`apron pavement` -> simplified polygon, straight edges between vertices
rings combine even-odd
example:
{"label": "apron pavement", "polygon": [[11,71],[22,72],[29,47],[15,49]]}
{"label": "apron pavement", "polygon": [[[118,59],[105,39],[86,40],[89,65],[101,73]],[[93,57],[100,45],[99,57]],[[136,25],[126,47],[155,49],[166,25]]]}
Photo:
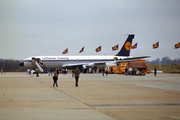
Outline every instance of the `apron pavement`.
{"label": "apron pavement", "polygon": [[35,119],[42,120],[56,120],[60,119],[67,120],[118,120],[152,120],[150,119],[156,120],[163,119],[161,120],[176,119],[180,119],[180,75],[162,74],[155,77],[152,74],[144,76],[135,76],[113,75],[103,76],[100,74],[81,74],[79,81],[79,87],[75,87],[75,80],[71,76],[71,74],[64,75],[60,74],[58,81],[58,87],[52,87],[53,82],[52,77],[45,74],[40,74],[40,77],[31,77],[23,73],[7,73],[0,76],[0,120],[11,120],[9,119],[18,120],[31,120]]}

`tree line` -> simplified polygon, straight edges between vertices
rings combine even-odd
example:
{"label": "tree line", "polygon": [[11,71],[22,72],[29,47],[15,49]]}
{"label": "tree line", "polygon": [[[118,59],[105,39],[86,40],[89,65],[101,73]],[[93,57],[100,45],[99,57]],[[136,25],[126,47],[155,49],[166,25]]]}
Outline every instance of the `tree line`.
{"label": "tree line", "polygon": [[20,66],[19,63],[20,61],[19,60],[7,59],[0,59],[0,69],[2,69],[6,72],[19,72],[26,71],[26,68]]}
{"label": "tree line", "polygon": [[175,64],[173,63],[177,64],[180,64],[180,58],[174,59],[173,60],[171,59],[167,56],[165,57],[161,58],[163,59],[158,58],[154,60],[150,61],[147,60],[146,63],[149,64],[160,64],[158,63],[163,64]]}

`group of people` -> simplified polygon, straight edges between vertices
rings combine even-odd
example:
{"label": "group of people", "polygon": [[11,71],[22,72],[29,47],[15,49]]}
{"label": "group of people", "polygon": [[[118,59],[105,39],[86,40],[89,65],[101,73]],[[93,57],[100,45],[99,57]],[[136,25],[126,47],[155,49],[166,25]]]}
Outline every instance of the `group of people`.
{"label": "group of people", "polygon": [[63,69],[57,68],[53,70],[52,68],[47,68],[45,71],[46,74],[47,72],[48,76],[52,76],[53,71],[56,71],[58,73],[56,74],[62,73],[63,74],[67,74],[68,72],[69,71],[65,68],[66,69],[62,68]]}
{"label": "group of people", "polygon": [[[78,83],[80,74],[80,71],[78,67],[75,67],[77,68],[73,70],[72,73],[72,77],[76,78],[75,79],[75,86],[78,87]],[[53,85],[54,88],[55,86],[58,87],[58,82],[57,84],[58,78],[58,74],[59,74],[58,70],[54,72],[53,77],[53,82],[54,80]],[[109,73],[104,71],[108,71],[104,69],[103,70],[103,75],[104,77],[104,73],[106,73],[106,75]],[[154,72],[155,77],[156,75],[156,71],[157,71],[155,67]],[[129,70],[125,69],[125,73],[126,72]]]}
{"label": "group of people", "polygon": [[144,74],[146,69],[140,68],[133,68],[129,67],[131,68],[126,67],[124,71],[124,74],[127,75],[133,75],[131,76],[136,75],[146,75]]}
{"label": "group of people", "polygon": [[[78,87],[78,82],[80,74],[80,71],[78,67],[75,67],[77,68],[73,70],[72,73],[72,77],[75,77],[75,86]],[[58,75],[57,71],[55,71],[53,77],[53,82],[54,80],[53,85],[54,88],[55,86],[58,87],[58,82],[57,84],[58,79]]]}

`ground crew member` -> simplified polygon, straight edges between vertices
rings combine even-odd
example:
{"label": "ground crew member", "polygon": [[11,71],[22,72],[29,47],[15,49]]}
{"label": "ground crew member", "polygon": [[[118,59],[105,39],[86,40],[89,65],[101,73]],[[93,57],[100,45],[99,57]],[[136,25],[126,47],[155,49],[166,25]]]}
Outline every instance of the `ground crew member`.
{"label": "ground crew member", "polygon": [[56,72],[54,72],[53,79],[54,83],[53,84],[53,88],[56,84],[56,87],[58,87],[57,80],[58,80],[58,76]]}
{"label": "ground crew member", "polygon": [[72,78],[73,77],[75,77],[75,82],[76,80],[75,85],[77,88],[78,86],[78,81],[80,73],[80,71],[78,67],[77,66],[75,70],[73,70]]}
{"label": "ground crew member", "polygon": [[102,76],[104,76],[105,70],[103,66],[102,72]]}
{"label": "ground crew member", "polygon": [[155,66],[154,71],[154,76],[156,76],[157,70]]}

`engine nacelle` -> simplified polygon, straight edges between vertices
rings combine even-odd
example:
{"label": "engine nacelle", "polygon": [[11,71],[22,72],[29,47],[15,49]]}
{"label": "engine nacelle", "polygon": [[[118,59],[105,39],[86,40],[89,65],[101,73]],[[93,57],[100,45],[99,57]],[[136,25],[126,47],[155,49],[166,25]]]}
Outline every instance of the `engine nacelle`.
{"label": "engine nacelle", "polygon": [[81,66],[85,69],[86,69],[86,65]]}
{"label": "engine nacelle", "polygon": [[30,68],[34,68],[35,67],[33,63],[32,65],[32,62],[24,62],[24,67]]}
{"label": "engine nacelle", "polygon": [[105,66],[114,66],[115,65],[116,66],[117,65],[116,62],[109,62],[105,64],[107,65]]}
{"label": "engine nacelle", "polygon": [[94,63],[90,63],[86,66],[94,67],[96,65]]}

